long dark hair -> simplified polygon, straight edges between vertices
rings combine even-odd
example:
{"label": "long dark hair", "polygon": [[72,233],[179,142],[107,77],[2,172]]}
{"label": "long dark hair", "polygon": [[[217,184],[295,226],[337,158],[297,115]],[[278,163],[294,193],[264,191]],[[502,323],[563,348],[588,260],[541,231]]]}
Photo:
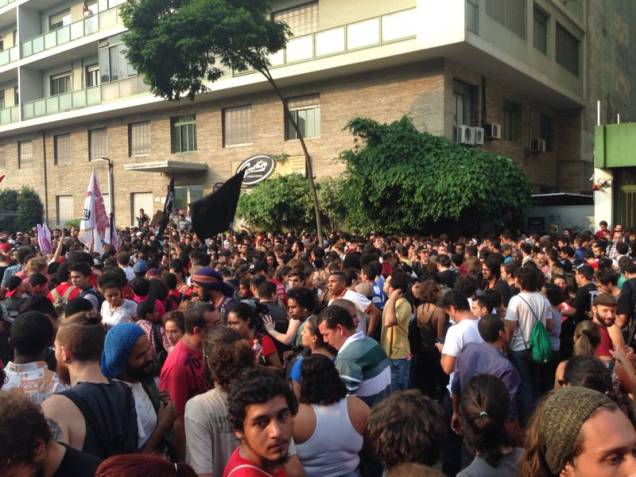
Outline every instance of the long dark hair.
{"label": "long dark hair", "polygon": [[504,425],[510,413],[511,400],[506,387],[500,379],[491,375],[482,374],[473,377],[462,392],[460,404],[460,417],[462,429],[465,435],[468,446],[479,454],[491,467],[497,467],[503,455],[500,448],[513,445],[513,441],[507,432]]}
{"label": "long dark hair", "polygon": [[346,397],[346,387],[332,361],[324,355],[318,354],[313,354],[304,358],[301,364],[301,381],[300,402],[305,404],[328,405],[336,403]]}

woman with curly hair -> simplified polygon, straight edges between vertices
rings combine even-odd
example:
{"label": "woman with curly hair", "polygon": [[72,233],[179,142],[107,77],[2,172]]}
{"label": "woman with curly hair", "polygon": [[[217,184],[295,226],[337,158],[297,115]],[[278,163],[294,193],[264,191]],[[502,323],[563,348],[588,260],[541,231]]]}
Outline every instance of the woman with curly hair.
{"label": "woman with curly hair", "polygon": [[368,406],[357,396],[346,396],[346,388],[331,360],[324,355],[316,354],[307,357],[302,361],[301,370],[302,378],[298,413],[294,419],[293,435],[300,460],[308,477],[353,477],[358,476],[359,453],[363,445],[363,434],[370,411]]}
{"label": "woman with curly hair", "polygon": [[510,414],[510,396],[503,382],[498,378],[491,375],[483,374],[474,376],[462,392],[460,404],[460,417],[461,429],[467,445],[475,454],[475,458],[469,466],[458,474],[458,477],[507,477],[513,475],[522,450],[513,446],[513,440],[506,430],[505,424]]}

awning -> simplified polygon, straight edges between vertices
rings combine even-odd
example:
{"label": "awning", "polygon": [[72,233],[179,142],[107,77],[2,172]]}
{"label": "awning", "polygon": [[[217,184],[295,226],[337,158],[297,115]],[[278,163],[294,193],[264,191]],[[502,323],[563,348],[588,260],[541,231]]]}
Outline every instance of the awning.
{"label": "awning", "polygon": [[170,174],[181,173],[189,173],[206,171],[208,167],[205,163],[186,162],[180,161],[165,160],[163,161],[157,161],[127,164],[124,165],[124,170],[128,171],[147,172],[166,173]]}

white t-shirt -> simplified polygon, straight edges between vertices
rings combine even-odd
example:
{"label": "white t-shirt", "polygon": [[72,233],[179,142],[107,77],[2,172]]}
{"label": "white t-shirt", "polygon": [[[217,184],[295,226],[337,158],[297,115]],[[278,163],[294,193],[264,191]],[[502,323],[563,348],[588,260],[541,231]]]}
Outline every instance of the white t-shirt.
{"label": "white t-shirt", "polygon": [[128,282],[132,281],[135,277],[134,271],[133,271],[132,267],[128,266],[127,267],[123,267],[122,270],[124,271],[126,278]]}
{"label": "white t-shirt", "polygon": [[[478,330],[478,319],[464,319],[450,327],[447,332],[442,351],[442,355],[447,355],[456,358],[467,344],[473,342],[482,343],[483,341]],[[451,392],[451,384],[453,380],[454,372],[452,372],[449,377],[449,383],[447,387],[450,394]]]}
{"label": "white t-shirt", "polygon": [[138,447],[141,448],[148,440],[154,431],[157,425],[157,415],[152,402],[143,387],[141,383],[134,383],[124,382],[131,388],[134,399],[137,417],[138,433]]}
{"label": "white t-shirt", "polygon": [[546,320],[552,318],[551,306],[548,300],[539,292],[529,292],[523,291],[511,298],[506,313],[505,320],[518,322],[510,343],[510,351],[523,351],[527,349],[533,327],[537,319],[540,319],[545,326]]}
{"label": "white t-shirt", "polygon": [[107,325],[112,327],[120,323],[128,323],[133,322],[136,315],[137,304],[133,300],[123,299],[119,307],[112,309],[107,301],[103,301],[100,312],[102,317],[102,322]]}

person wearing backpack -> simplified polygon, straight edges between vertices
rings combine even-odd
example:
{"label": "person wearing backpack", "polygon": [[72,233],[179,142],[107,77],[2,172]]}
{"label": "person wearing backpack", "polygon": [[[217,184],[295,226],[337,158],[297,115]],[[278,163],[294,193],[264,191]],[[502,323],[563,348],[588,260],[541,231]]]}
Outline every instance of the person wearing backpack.
{"label": "person wearing backpack", "polygon": [[550,303],[539,291],[542,285],[538,270],[530,266],[523,266],[516,277],[517,285],[520,289],[520,293],[512,297],[507,308],[505,319],[505,328],[508,336],[510,355],[510,359],[517,370],[521,378],[518,395],[519,412],[520,422],[525,423],[530,416],[540,395],[542,375],[549,372],[549,364],[552,354],[549,332],[554,326]]}

